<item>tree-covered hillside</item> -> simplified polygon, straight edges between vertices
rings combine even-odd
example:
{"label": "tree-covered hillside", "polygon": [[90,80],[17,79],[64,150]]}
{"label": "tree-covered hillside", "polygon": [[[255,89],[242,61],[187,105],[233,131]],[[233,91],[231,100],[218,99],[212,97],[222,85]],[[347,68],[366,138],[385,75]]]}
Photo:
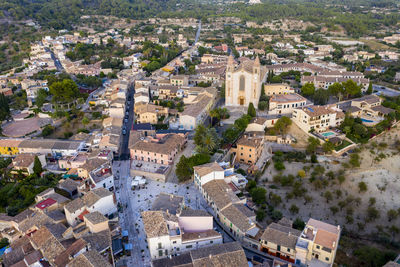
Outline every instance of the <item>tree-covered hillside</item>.
{"label": "tree-covered hillside", "polygon": [[[19,20],[31,18],[39,22],[41,26],[57,29],[69,29],[79,21],[79,17],[87,14],[110,15],[122,18],[140,19],[151,17],[192,17],[203,18],[211,15],[215,16],[228,15],[240,17],[245,21],[250,20],[260,22],[273,19],[294,18],[313,22],[327,26],[340,25],[351,35],[357,36],[372,32],[382,25],[391,26],[396,25],[400,20],[399,8],[400,0],[383,0],[379,1],[373,0],[264,0],[262,4],[254,5],[249,5],[241,3],[218,6],[207,0],[32,0],[0,0],[0,23],[2,16]],[[385,12],[370,12],[375,8],[385,8]]]}

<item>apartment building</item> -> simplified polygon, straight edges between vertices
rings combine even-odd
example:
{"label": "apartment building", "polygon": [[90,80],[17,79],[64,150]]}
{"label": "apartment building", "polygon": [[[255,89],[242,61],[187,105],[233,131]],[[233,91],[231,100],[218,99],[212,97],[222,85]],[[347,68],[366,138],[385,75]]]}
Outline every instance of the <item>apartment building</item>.
{"label": "apartment building", "polygon": [[110,216],[117,212],[117,207],[116,202],[114,198],[114,194],[104,188],[99,188],[91,191],[86,194],[80,198],[75,199],[67,204],[64,208],[66,219],[69,225],[74,226],[79,223],[83,221],[83,216],[88,213],[97,211],[106,216]]}
{"label": "apartment building", "polygon": [[292,121],[304,131],[307,132],[313,131],[318,132],[323,132],[327,130],[331,127],[338,127],[344,119],[345,115],[342,111],[329,105],[321,106],[314,105],[305,107],[298,108],[293,110]]}
{"label": "apartment building", "polygon": [[136,105],[135,104],[134,111],[137,117],[137,123],[144,123],[157,124],[159,119],[163,117],[168,117],[168,115],[169,109],[165,107],[159,106],[152,104],[143,103]]}
{"label": "apartment building", "polygon": [[264,146],[264,138],[262,133],[262,135],[255,133],[246,133],[237,141],[236,146],[231,149],[231,153],[235,153],[235,162],[243,163],[251,165],[255,164],[258,160],[262,153]]}
{"label": "apartment building", "polygon": [[320,221],[311,218],[307,223],[298,240],[296,246],[296,264],[303,264],[311,267],[324,265],[332,266],[335,258],[339,242],[341,231],[340,225],[336,226]]}
{"label": "apartment building", "polygon": [[43,154],[49,157],[55,157],[59,158],[65,156],[72,156],[77,154],[80,150],[84,148],[85,145],[83,141],[64,140],[52,139],[31,139],[27,140],[23,140],[18,146],[19,153],[26,153]]}
{"label": "apartment building", "polygon": [[245,267],[249,266],[246,256],[242,247],[239,242],[228,242],[230,243],[217,244],[201,248],[187,252],[181,254],[172,258],[166,258],[154,260],[152,262],[152,267],[163,267],[167,266],[171,267],[192,266],[226,266]]}
{"label": "apartment building", "polygon": [[292,228],[292,223],[287,223],[287,220],[283,220],[286,218],[284,218],[277,223],[272,223],[267,226],[260,238],[260,242],[261,250],[262,251],[276,257],[286,260],[286,261],[294,263],[296,258],[296,247],[297,241],[301,233],[301,231]]}
{"label": "apartment building", "polygon": [[175,75],[170,78],[170,83],[175,86],[187,86],[189,83],[189,76],[185,75]]}
{"label": "apartment building", "polygon": [[207,117],[207,112],[211,109],[214,104],[216,97],[217,93],[215,89],[213,90],[209,89],[202,92],[193,100],[191,104],[185,107],[184,111],[180,113],[179,120],[179,127],[188,130],[193,130],[200,124],[202,124]]}
{"label": "apartment building", "polygon": [[[247,238],[255,237],[259,231],[259,229],[255,222],[255,213],[245,206],[246,200],[245,198],[239,199],[239,197],[233,192],[231,183],[225,182],[225,170],[217,163],[207,163],[207,164],[196,166],[194,168],[194,181],[196,186],[202,194],[208,205],[212,208],[214,217],[221,223],[226,230],[231,232],[234,237],[238,240],[246,242]],[[228,174],[230,174],[228,169]]]}
{"label": "apartment building", "polygon": [[298,94],[294,93],[290,93],[288,94],[284,94],[272,95],[269,101],[269,110],[268,114],[274,115],[279,114],[292,114],[293,110],[297,108],[302,107],[307,105],[307,99]]}
{"label": "apartment building", "polygon": [[369,85],[369,79],[365,78],[358,77],[354,78],[341,77],[329,76],[322,76],[319,75],[315,76],[302,76],[301,79],[301,84],[303,85],[307,83],[313,83],[317,89],[318,88],[328,89],[330,85],[334,84],[335,83],[340,83],[348,81],[350,79],[357,83],[358,85],[362,87],[362,91],[366,91]]}
{"label": "apartment building", "polygon": [[20,172],[25,175],[30,175],[34,173],[33,167],[34,167],[35,158],[38,157],[39,160],[43,168],[44,167],[46,166],[46,160],[44,155],[26,153],[28,154],[18,154],[12,161],[11,165],[12,169],[11,173],[13,174],[17,174]]}
{"label": "apartment building", "polygon": [[342,102],[337,104],[338,108],[342,109],[344,112],[348,113],[354,117],[358,117],[362,119],[364,123],[377,123],[385,118],[384,117],[395,110],[382,106],[382,100],[379,96],[375,95],[365,95],[365,96],[347,101]]}
{"label": "apartment building", "polygon": [[[195,250],[215,244],[222,244],[223,242],[221,234],[213,230],[213,217],[204,211],[197,212],[191,209],[189,213],[181,215],[185,218],[180,220],[181,214],[174,215],[161,211],[145,211],[141,213],[142,218],[150,254],[152,259],[157,259],[181,253],[192,250]],[[198,227],[202,221],[207,222],[199,232],[197,227]],[[198,219],[203,219],[199,223]],[[185,223],[181,222],[186,219]],[[203,228],[207,225],[207,229]]]}
{"label": "apartment building", "polygon": [[295,92],[296,91],[287,84],[283,83],[281,84],[264,84],[264,91],[267,96],[278,95],[282,94],[286,94],[295,93]]}
{"label": "apartment building", "polygon": [[159,135],[154,138],[149,137],[145,140],[141,140],[132,145],[130,149],[131,158],[136,160],[143,161],[151,162],[163,165],[168,165],[172,164],[174,159],[178,152],[182,150],[185,145],[187,141],[186,136],[181,134],[168,134],[164,135]]}

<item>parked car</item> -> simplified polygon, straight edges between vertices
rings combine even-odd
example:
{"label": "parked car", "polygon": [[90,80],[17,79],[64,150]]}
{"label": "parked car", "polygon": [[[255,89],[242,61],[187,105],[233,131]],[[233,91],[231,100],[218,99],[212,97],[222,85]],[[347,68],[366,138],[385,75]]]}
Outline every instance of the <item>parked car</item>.
{"label": "parked car", "polygon": [[142,165],[142,163],[138,163],[137,162],[136,167],[141,167]]}

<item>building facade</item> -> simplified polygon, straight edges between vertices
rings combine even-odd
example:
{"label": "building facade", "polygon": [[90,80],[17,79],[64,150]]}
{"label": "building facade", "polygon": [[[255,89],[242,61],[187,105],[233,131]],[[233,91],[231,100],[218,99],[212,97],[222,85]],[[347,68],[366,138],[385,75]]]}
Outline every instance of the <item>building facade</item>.
{"label": "building facade", "polygon": [[245,60],[239,64],[240,65],[235,66],[233,57],[231,55],[228,60],[228,63],[226,71],[226,81],[225,102],[226,106],[240,106],[247,107],[251,102],[257,108],[259,99],[261,92],[262,83],[265,81],[266,75],[266,71],[265,67],[261,66],[258,56],[254,61],[250,60]]}

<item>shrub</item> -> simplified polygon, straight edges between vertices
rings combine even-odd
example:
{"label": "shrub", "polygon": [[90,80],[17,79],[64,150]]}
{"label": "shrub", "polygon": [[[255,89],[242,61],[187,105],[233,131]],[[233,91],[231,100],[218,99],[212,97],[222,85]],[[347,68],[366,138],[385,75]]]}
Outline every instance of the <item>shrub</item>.
{"label": "shrub", "polygon": [[297,177],[304,178],[306,177],[306,174],[304,170],[299,170],[297,174],[299,176]]}
{"label": "shrub", "polygon": [[259,209],[256,214],[256,220],[260,222],[263,221],[266,215],[264,210],[260,209]]}
{"label": "shrub", "polygon": [[299,212],[299,208],[294,204],[293,203],[289,209],[289,211],[293,214],[297,214]]}
{"label": "shrub", "polygon": [[360,193],[362,192],[366,192],[368,188],[367,189],[367,184],[364,182],[359,182],[358,187],[359,187],[359,191]]}
{"label": "shrub", "polygon": [[284,170],[285,168],[285,167],[283,163],[284,162],[278,161],[274,163],[274,168],[279,171]]}
{"label": "shrub", "polygon": [[300,218],[296,218],[294,222],[293,223],[293,228],[301,231],[304,229],[305,225],[304,220],[303,222]]}

